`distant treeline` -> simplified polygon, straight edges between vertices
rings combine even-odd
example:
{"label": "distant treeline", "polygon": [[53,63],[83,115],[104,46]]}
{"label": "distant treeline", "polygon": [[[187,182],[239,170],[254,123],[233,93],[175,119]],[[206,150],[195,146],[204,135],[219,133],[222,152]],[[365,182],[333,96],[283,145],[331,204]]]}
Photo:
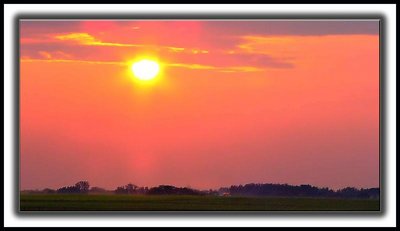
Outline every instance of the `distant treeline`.
{"label": "distant treeline", "polygon": [[199,190],[186,187],[177,187],[169,185],[160,185],[156,187],[140,187],[130,183],[126,185],[117,187],[115,190],[108,190],[98,187],[90,187],[89,181],[78,181],[75,185],[62,187],[56,190],[47,188],[42,190],[24,190],[23,193],[48,194],[89,194],[87,193],[96,194],[126,194],[149,195],[204,195],[227,196],[262,196],[285,197],[328,197],[351,198],[364,198],[379,199],[380,193],[380,189],[378,188],[359,189],[352,187],[347,187],[336,191],[328,188],[321,188],[309,185],[299,185],[299,186],[284,184],[259,184],[233,185],[229,187],[224,187],[217,190]]}
{"label": "distant treeline", "polygon": [[223,191],[233,196],[271,196],[294,197],[329,197],[352,198],[379,198],[380,192],[380,188],[359,189],[352,187],[348,187],[334,191],[334,190],[327,188],[319,188],[314,186],[308,185],[303,185],[297,186],[285,184],[256,184],[252,183],[252,184],[241,185],[237,186],[232,186],[228,188],[221,188],[220,191]]}

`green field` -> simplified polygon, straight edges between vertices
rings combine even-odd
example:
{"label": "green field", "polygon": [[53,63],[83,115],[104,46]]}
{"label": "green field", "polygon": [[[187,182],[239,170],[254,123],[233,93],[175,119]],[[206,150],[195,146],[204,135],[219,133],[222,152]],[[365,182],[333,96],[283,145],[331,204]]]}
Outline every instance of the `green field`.
{"label": "green field", "polygon": [[22,194],[20,198],[20,211],[379,211],[379,200],[343,199],[307,198],[284,198],[262,197],[229,197],[207,196],[155,196],[121,195],[46,195]]}

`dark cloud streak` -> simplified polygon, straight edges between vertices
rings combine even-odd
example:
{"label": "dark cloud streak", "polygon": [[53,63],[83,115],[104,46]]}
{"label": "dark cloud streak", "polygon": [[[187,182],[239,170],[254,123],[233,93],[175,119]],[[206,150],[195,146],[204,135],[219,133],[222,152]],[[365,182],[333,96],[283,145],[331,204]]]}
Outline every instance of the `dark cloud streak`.
{"label": "dark cloud streak", "polygon": [[328,21],[324,20],[318,21],[302,20],[300,21],[220,21],[204,22],[207,29],[216,33],[222,30],[224,34],[237,35],[255,35],[253,34],[262,35],[305,35],[303,36],[312,35],[335,35],[358,34],[379,34],[379,20],[371,21],[373,20],[364,21],[340,20],[334,21],[335,20]]}

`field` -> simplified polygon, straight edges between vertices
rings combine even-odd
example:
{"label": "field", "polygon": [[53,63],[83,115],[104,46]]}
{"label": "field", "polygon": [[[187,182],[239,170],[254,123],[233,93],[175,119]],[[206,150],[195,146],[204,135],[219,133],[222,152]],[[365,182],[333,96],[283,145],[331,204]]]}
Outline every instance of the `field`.
{"label": "field", "polygon": [[66,195],[59,194],[49,195],[21,194],[20,201],[20,211],[379,211],[379,200],[344,199],[312,198],[284,198],[262,197],[229,197],[207,196],[153,196],[131,195]]}

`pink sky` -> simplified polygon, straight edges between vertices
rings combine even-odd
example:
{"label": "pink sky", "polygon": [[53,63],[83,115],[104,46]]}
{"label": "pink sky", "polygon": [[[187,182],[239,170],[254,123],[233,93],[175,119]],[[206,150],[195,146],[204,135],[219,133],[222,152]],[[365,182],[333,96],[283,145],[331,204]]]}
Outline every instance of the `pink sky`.
{"label": "pink sky", "polygon": [[[80,180],[88,180],[91,185],[112,189],[130,182],[142,186],[153,186],[167,184],[205,189],[237,184],[260,183],[310,184],[321,187],[340,188],[348,186],[361,187],[379,187],[379,21],[133,21],[21,21],[20,26],[20,155],[20,189],[56,188],[73,184]],[[136,80],[130,71],[129,63],[142,57],[151,57],[158,60],[163,68],[155,82],[146,83]]]}

